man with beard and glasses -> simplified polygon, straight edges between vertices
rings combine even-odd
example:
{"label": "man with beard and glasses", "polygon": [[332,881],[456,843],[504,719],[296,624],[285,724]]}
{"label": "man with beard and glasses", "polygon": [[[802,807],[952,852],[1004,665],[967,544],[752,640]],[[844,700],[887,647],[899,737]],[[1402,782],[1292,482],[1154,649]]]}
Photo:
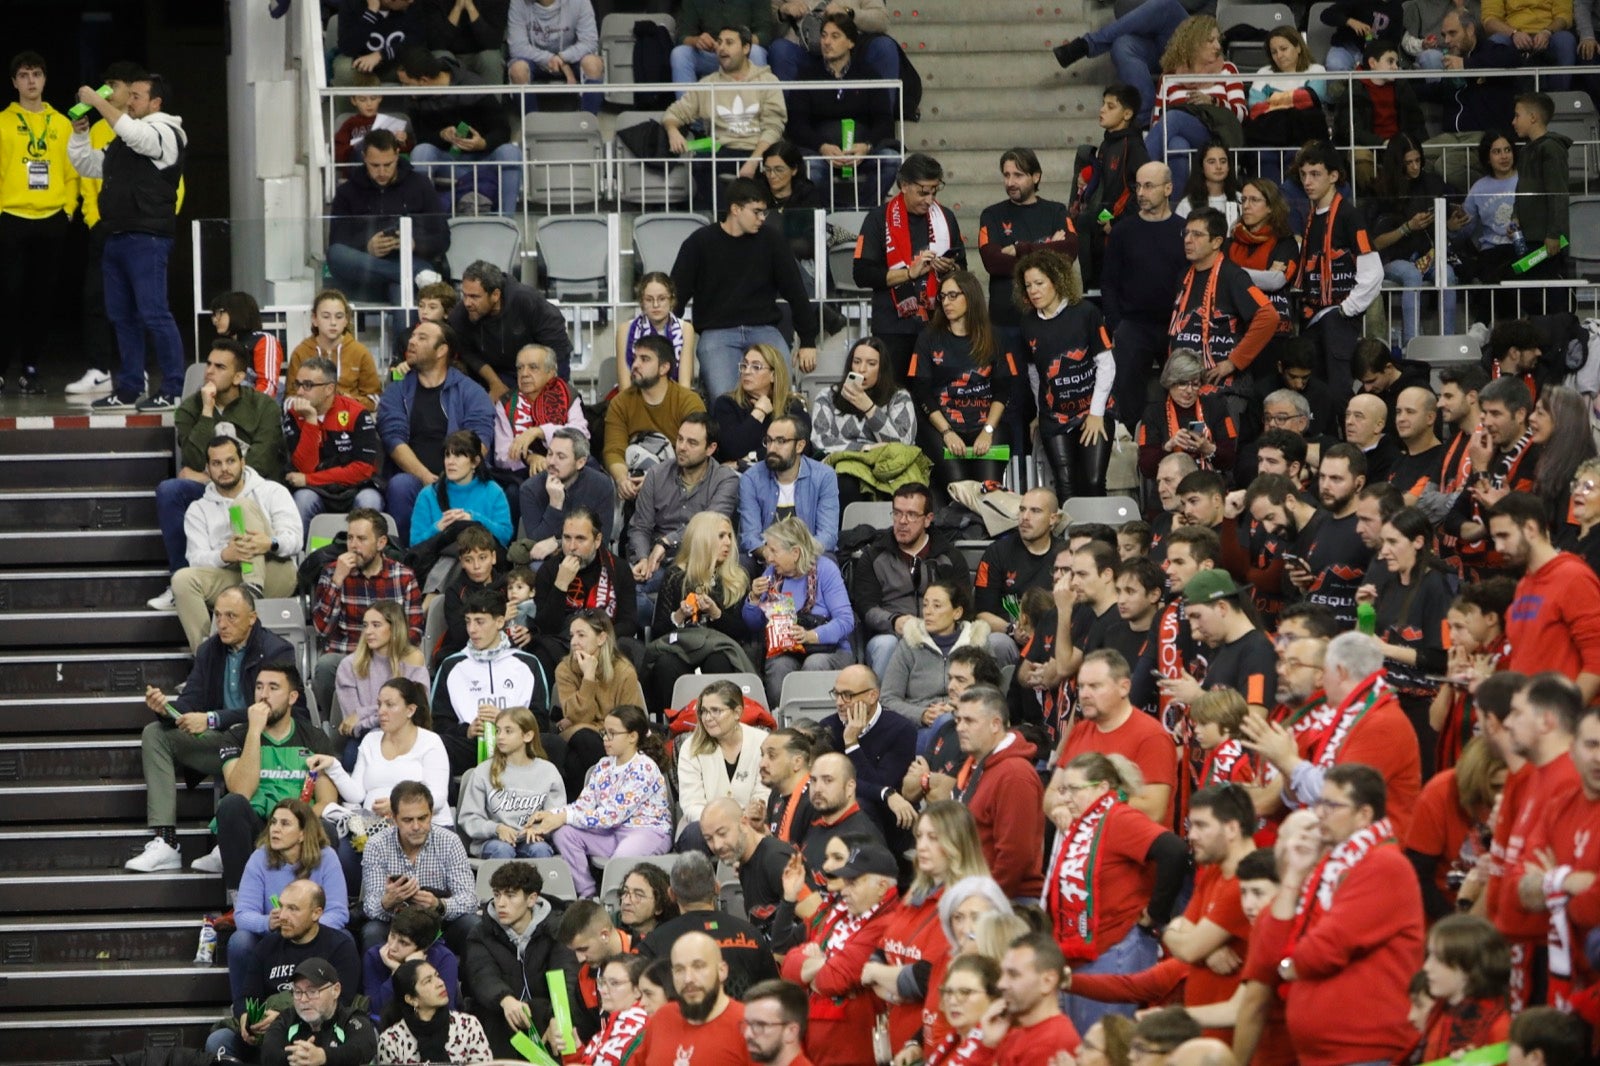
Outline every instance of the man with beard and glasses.
{"label": "man with beard and glasses", "polygon": [[1373,553],[1362,542],[1357,529],[1356,500],[1366,480],[1366,457],[1357,447],[1343,442],[1330,446],[1323,455],[1318,474],[1318,495],[1322,508],[1300,528],[1299,534],[1285,554],[1286,573],[1307,601],[1328,606],[1345,629],[1355,627],[1355,592],[1364,580]]}
{"label": "man with beard and glasses", "polygon": [[811,429],[810,419],[805,414],[789,414],[769,421],[764,442],[767,452],[764,463],[752,466],[739,477],[739,522],[742,550],[764,562],[764,531],[778,520],[793,515],[801,520],[827,553],[837,549],[841,511],[837,477],[832,467],[806,456]]}
{"label": "man with beard and glasses", "polygon": [[381,512],[359,507],[347,516],[346,550],[329,563],[318,578],[313,594],[312,622],[320,637],[322,653],[314,664],[313,691],[318,707],[327,715],[332,704],[337,668],[342,659],[354,651],[363,637],[366,612],[379,601],[396,601],[406,610],[408,637],[413,646],[421,646],[424,618],[420,585],[413,570],[387,554],[387,526]]}
{"label": "man with beard and glasses", "polygon": [[857,778],[854,764],[843,754],[831,752],[819,756],[813,761],[809,785],[809,800],[813,817],[801,846],[801,856],[816,888],[823,886],[822,868],[828,841],[834,837],[856,835],[881,842],[883,838],[878,825],[861,809],[856,799]]}
{"label": "man with beard and glasses", "polygon": [[1546,503],[1532,494],[1519,492],[1506,495],[1490,511],[1489,524],[1495,547],[1509,567],[1524,571],[1504,625],[1510,652],[1505,668],[1527,674],[1550,669],[1575,682],[1587,703],[1600,691],[1600,581],[1580,556],[1557,550],[1550,541]]}
{"label": "man with beard and glasses", "polygon": [[806,1057],[803,1046],[807,1034],[808,1006],[806,993],[800,986],[792,982],[778,980],[764,982],[752,987],[746,994],[743,1024],[747,1051],[752,1062],[766,1066],[812,1066],[811,1060]]}
{"label": "man with beard and glasses", "polygon": [[631,369],[632,388],[621,391],[609,402],[606,415],[602,455],[603,464],[617,485],[617,493],[624,502],[634,500],[642,487],[647,470],[629,468],[628,447],[638,438],[660,438],[661,444],[675,440],[684,418],[691,412],[706,412],[705,403],[696,392],[679,384],[675,378],[676,356],[671,341],[664,337],[652,335],[634,341]]}
{"label": "man with beard and glasses", "polygon": [[651,1019],[632,1059],[644,1066],[681,1066],[692,1061],[695,1066],[746,1066],[750,1062],[744,1036],[744,1006],[727,995],[723,986],[728,972],[716,942],[705,933],[691,932],[678,939],[672,947],[670,958],[677,999],[661,1008]]}
{"label": "man with beard and glasses", "polygon": [[601,516],[603,541],[611,543],[612,523],[616,510],[616,489],[611,480],[595,465],[590,464],[590,443],[586,435],[574,428],[564,427],[555,431],[549,443],[547,465],[543,476],[529,477],[520,488],[521,542],[513,547],[513,562],[525,541],[529,560],[543,561],[561,548],[561,530],[565,516],[581,507]]}
{"label": "man with beard and glasses", "polygon": [[1496,576],[1513,576],[1517,565],[1508,560],[1492,541],[1489,526],[1493,507],[1509,493],[1526,493],[1535,490],[1534,473],[1538,464],[1538,446],[1532,443],[1527,420],[1533,403],[1527,388],[1519,378],[1498,377],[1479,390],[1479,424],[1464,449],[1471,472],[1464,477],[1463,489],[1441,524],[1444,531],[1459,537],[1464,576],[1477,582]]}
{"label": "man with beard and glasses", "polygon": [[538,634],[532,647],[550,677],[571,648],[568,630],[572,615],[581,610],[596,609],[610,617],[619,643],[633,649],[637,630],[637,596],[631,570],[604,546],[601,517],[585,507],[569,508],[562,526],[561,554],[548,557],[536,572],[533,591],[537,610],[533,624]]}

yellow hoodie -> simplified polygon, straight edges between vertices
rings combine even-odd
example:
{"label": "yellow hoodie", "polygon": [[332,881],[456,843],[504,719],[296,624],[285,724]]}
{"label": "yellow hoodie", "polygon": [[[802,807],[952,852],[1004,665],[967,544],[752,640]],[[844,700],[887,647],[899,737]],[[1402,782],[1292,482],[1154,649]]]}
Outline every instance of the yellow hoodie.
{"label": "yellow hoodie", "polygon": [[[101,179],[84,177],[80,180],[83,204],[83,216],[85,224],[92,229],[100,220],[98,197],[103,183]],[[89,131],[90,145],[92,150],[104,150],[116,136],[110,124],[101,119],[93,124]],[[181,176],[177,194],[175,213],[181,212],[186,192],[185,181]]]}
{"label": "yellow hoodie", "polygon": [[[74,213],[79,196],[79,175],[68,160],[66,146],[71,132],[71,120],[48,104],[38,113],[28,112],[15,102],[0,112],[0,212],[30,219],[42,219],[65,210],[69,217]],[[37,170],[31,170],[29,164],[44,166],[46,180],[43,188],[30,188],[30,175],[37,177]]]}

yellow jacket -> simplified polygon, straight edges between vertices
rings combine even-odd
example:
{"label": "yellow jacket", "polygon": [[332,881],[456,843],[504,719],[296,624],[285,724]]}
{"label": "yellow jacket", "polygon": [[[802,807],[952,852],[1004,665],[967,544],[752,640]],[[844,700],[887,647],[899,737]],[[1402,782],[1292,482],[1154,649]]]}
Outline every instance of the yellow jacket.
{"label": "yellow jacket", "polygon": [[[83,205],[83,220],[92,229],[100,220],[98,197],[102,183],[101,179],[84,177],[80,181]],[[101,119],[93,124],[89,132],[91,150],[104,150],[115,137],[115,132],[107,122]],[[186,192],[184,180],[181,176],[177,191],[176,212],[181,212]]]}
{"label": "yellow jacket", "polygon": [[[28,112],[15,102],[0,112],[0,212],[30,219],[41,219],[65,210],[69,217],[74,213],[79,195],[79,175],[68,160],[66,147],[71,131],[71,120],[45,103],[40,113]],[[41,163],[48,168],[48,181],[44,189],[30,189],[30,163]]]}

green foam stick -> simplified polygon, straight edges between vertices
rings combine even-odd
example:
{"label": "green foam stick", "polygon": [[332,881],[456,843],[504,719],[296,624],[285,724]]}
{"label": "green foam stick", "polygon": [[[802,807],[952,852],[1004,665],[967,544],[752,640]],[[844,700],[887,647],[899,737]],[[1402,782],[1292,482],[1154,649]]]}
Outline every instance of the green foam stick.
{"label": "green foam stick", "polygon": [[512,1034],[510,1041],[512,1047],[526,1059],[535,1066],[559,1066],[556,1060],[528,1033],[519,1031]]}
{"label": "green foam stick", "polygon": [[277,895],[273,895],[269,897],[269,899],[272,909],[278,909],[280,905],[279,898]]}
{"label": "green foam stick", "polygon": [[308,543],[308,551],[314,552],[332,544],[334,540],[330,537],[311,537]]}
{"label": "green foam stick", "polygon": [[561,1037],[561,1046],[559,1050],[565,1055],[576,1053],[577,1045],[565,980],[565,974],[560,971],[547,971],[546,978],[553,1015],[557,1023]]}
{"label": "green foam stick", "polygon": [[[236,536],[242,536],[246,534],[245,522],[241,506],[233,503],[229,508],[229,515],[233,531]],[[250,577],[254,572],[254,565],[247,560],[240,563],[241,576]]]}
{"label": "green foam stick", "polygon": [[[1011,449],[1009,445],[1003,444],[994,444],[982,456],[972,454],[971,446],[968,447],[967,459],[988,460],[1003,462],[1009,462],[1011,458]],[[958,458],[946,447],[943,456],[946,460]]]}
{"label": "green foam stick", "polygon": [[703,137],[686,141],[686,149],[690,152],[715,152],[720,150],[721,144],[711,137]]}
{"label": "green foam stick", "polygon": [[165,706],[166,713],[175,721],[180,720],[182,716],[181,714],[172,702],[168,701]]}
{"label": "green foam stick", "polygon": [[1424,1064],[1424,1066],[1501,1066],[1507,1062],[1509,1057],[1509,1044],[1502,1042],[1474,1049],[1459,1057],[1449,1056]]}

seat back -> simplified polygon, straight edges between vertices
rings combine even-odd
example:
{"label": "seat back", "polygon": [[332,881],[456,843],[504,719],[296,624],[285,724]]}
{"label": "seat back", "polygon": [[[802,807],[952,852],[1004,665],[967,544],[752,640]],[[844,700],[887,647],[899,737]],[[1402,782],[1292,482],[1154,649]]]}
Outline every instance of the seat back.
{"label": "seat back", "polygon": [[[613,150],[616,172],[616,195],[621,203],[656,210],[665,210],[688,203],[691,189],[690,166],[687,161],[671,161],[663,168],[659,163],[644,163],[618,139],[613,139]],[[625,111],[617,116],[615,128],[618,133],[641,123],[660,120],[659,112]]]}
{"label": "seat back", "polygon": [[522,252],[522,236],[517,224],[513,219],[499,215],[455,216],[449,219],[450,246],[446,256],[450,276],[459,278],[463,270],[472,263],[480,260],[499,266],[514,278],[520,276]]}
{"label": "seat back", "polygon": [[835,713],[837,709],[832,694],[838,675],[838,671],[821,671],[799,670],[786,675],[782,686],[778,719],[780,725],[785,727],[797,719],[820,721]]}
{"label": "seat back", "polygon": [[1549,130],[1565,134],[1575,142],[1568,154],[1569,182],[1580,183],[1596,171],[1596,163],[1600,156],[1600,118],[1594,101],[1587,92],[1570,91],[1549,93],[1555,107]]}
{"label": "seat back", "polygon": [[[829,279],[836,291],[845,294],[865,294],[871,291],[856,284],[853,279],[854,244],[842,244],[837,247],[827,249]],[[853,210],[849,211],[833,211],[828,214],[828,224],[853,233],[859,233],[868,212]]]}
{"label": "seat back", "polygon": [[1122,496],[1100,497],[1070,497],[1062,507],[1069,516],[1071,524],[1086,523],[1102,523],[1116,527],[1141,517],[1137,501],[1130,497]]}
{"label": "seat back", "polygon": [[655,865],[669,874],[680,858],[678,853],[669,853],[664,855],[615,857],[606,860],[600,884],[600,901],[614,914],[620,907],[620,894],[625,879],[629,872],[641,864],[648,863]]}
{"label": "seat back", "polygon": [[1312,55],[1320,60],[1326,56],[1337,28],[1325,24],[1322,19],[1323,13],[1335,6],[1332,0],[1323,0],[1310,6],[1305,37],[1307,45]]}
{"label": "seat back", "polygon": [[535,245],[550,295],[556,299],[600,301],[606,298],[607,217],[601,214],[549,216],[538,221],[536,228]]}
{"label": "seat back", "polygon": [[1570,202],[1570,242],[1569,255],[1576,267],[1579,275],[1592,280],[1600,278],[1600,195],[1574,196]]}
{"label": "seat back", "polygon": [[1457,365],[1478,363],[1481,358],[1481,347],[1477,339],[1470,335],[1426,335],[1418,334],[1406,345],[1405,356],[1408,360],[1424,363],[1436,368]]}
{"label": "seat back", "polygon": [[842,530],[852,529],[859,525],[869,525],[879,529],[889,529],[892,523],[892,501],[858,501],[848,504],[844,509],[840,526]]}
{"label": "seat back", "polygon": [[540,894],[570,902],[578,899],[570,868],[564,859],[557,857],[527,859],[488,859],[480,861],[477,868],[476,893],[480,905],[492,901],[493,893],[490,884],[494,872],[503,865],[513,861],[526,863],[533,866],[539,873],[543,882]]}
{"label": "seat back", "polygon": [[[600,39],[602,56],[605,62],[606,80],[610,85],[627,85],[635,82],[633,59],[634,45],[633,26],[640,20],[656,21],[666,26],[671,35],[675,29],[675,18],[667,13],[618,12],[604,16],[600,26]],[[625,108],[634,106],[635,95],[632,91],[615,90],[605,93],[605,102]]]}
{"label": "seat back", "polygon": [[604,145],[596,117],[580,110],[571,112],[532,112],[524,117],[524,140],[528,171],[524,194],[527,201],[549,206],[558,210],[575,211],[581,206],[592,209],[599,204],[603,191],[602,164]]}
{"label": "seat back", "polygon": [[[307,531],[306,543],[308,553],[331,543],[341,533],[345,531],[348,518],[346,514],[323,512],[313,517]],[[386,522],[387,534],[392,541],[398,538],[398,529],[396,521],[393,516],[386,513],[383,516]]]}
{"label": "seat back", "polygon": [[747,673],[718,673],[714,674],[697,673],[680,676],[675,683],[672,694],[671,707],[677,709],[684,707],[690,700],[697,699],[701,692],[714,681],[728,680],[739,686],[744,696],[754,700],[770,712],[764,683],[758,675]]}
{"label": "seat back", "polygon": [[[1228,57],[1240,70],[1255,70],[1267,61],[1266,34],[1277,28],[1295,26],[1295,15],[1286,5],[1278,3],[1259,3],[1239,4],[1219,4],[1216,18],[1225,43]],[[1239,34],[1233,31],[1251,30],[1260,32]],[[1229,40],[1230,34],[1242,39]]]}
{"label": "seat back", "polygon": [[666,212],[638,216],[633,222],[633,246],[635,269],[639,276],[654,271],[670,273],[682,244],[689,236],[710,223],[706,216],[691,212]]}

